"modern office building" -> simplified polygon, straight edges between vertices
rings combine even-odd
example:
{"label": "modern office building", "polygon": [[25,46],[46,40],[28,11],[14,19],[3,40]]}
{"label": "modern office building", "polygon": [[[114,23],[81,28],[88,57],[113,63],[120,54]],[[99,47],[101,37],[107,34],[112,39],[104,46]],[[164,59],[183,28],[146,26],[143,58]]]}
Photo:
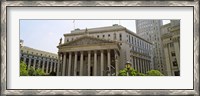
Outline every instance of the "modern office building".
{"label": "modern office building", "polygon": [[136,31],[137,35],[143,38],[148,41],[149,41],[153,43],[153,62],[155,66],[153,67],[157,70],[158,70],[165,75],[167,75],[166,68],[164,60],[164,54],[163,54],[164,52],[162,44],[161,36],[161,32],[162,20],[136,20]]}
{"label": "modern office building", "polygon": [[161,28],[163,47],[164,45],[164,52],[165,60],[167,75],[170,76],[180,76],[180,20],[171,20],[171,23],[169,23],[165,25],[164,24]]}
{"label": "modern office building", "polygon": [[133,68],[142,73],[145,73],[150,70],[153,69],[152,43],[140,37],[133,32],[124,27],[120,25],[114,24],[113,26],[101,27],[97,28],[85,29],[76,29],[72,31],[71,32],[71,33],[64,34],[64,41],[63,43],[61,38],[60,40],[60,44],[56,47],[59,49],[58,52],[58,58],[64,63],[59,63],[58,66],[57,75],[62,76],[114,76],[118,75],[119,71],[120,70],[125,68],[125,63],[130,62]]}
{"label": "modern office building", "polygon": [[49,74],[51,72],[56,72],[57,69],[56,69],[58,62],[58,58],[57,54],[52,53],[39,50],[25,46],[23,46],[23,40],[20,40],[20,52],[21,50],[20,54],[21,52],[20,57],[20,61],[24,61],[27,65],[28,70],[31,66],[35,69],[39,68],[43,70],[46,74]]}

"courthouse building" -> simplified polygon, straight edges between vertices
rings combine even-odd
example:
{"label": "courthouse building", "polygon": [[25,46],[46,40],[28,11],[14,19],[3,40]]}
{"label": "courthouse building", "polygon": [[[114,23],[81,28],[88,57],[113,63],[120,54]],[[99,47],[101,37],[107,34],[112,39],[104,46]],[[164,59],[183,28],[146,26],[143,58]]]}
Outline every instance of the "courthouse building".
{"label": "courthouse building", "polygon": [[170,20],[172,21],[168,24],[164,25],[161,27],[162,35],[162,40],[164,48],[164,52],[165,60],[167,75],[172,76],[180,76],[180,20]]}
{"label": "courthouse building", "polygon": [[23,40],[20,40],[20,52],[21,50],[20,54],[21,52],[20,57],[20,61],[22,61],[26,63],[27,65],[28,70],[31,66],[35,69],[41,68],[39,69],[41,69],[47,74],[49,74],[51,72],[56,72],[57,68],[56,69],[58,62],[58,58],[57,54],[52,53],[39,50],[25,46],[23,46]]}
{"label": "courthouse building", "polygon": [[125,68],[125,66],[126,62],[130,62],[133,68],[142,73],[145,73],[150,70],[153,69],[153,65],[152,60],[153,60],[152,47],[152,43],[140,37],[131,31],[124,27],[120,25],[115,24],[112,26],[95,28],[87,29],[76,29],[72,31],[71,32],[71,33],[64,34],[64,41],[63,43],[61,38],[60,40],[60,44],[56,47],[59,49],[58,52],[59,63],[57,67],[58,68],[57,73],[58,76],[111,76],[118,75],[119,71],[120,70]]}

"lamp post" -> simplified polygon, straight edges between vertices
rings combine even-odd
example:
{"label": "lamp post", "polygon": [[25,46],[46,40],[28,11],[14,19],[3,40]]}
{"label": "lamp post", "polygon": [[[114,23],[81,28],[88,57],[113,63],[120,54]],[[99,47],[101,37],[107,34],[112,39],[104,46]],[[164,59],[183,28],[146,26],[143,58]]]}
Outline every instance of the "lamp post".
{"label": "lamp post", "polygon": [[125,65],[125,66],[127,69],[127,76],[129,76],[130,66],[131,68],[131,63],[128,61]]}

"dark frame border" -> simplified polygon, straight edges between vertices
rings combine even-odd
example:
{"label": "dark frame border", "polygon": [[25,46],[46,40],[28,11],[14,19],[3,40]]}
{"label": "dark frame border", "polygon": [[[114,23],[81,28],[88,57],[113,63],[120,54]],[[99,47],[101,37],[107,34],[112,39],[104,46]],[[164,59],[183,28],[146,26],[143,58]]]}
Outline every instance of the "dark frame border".
{"label": "dark frame border", "polygon": [[[195,6],[190,6],[192,5],[188,6],[151,6],[153,5],[149,6],[145,6],[141,5],[143,6],[99,6],[102,7],[193,7],[193,53],[195,52],[195,47],[194,49],[195,41],[195,31],[196,33],[195,28],[196,26],[194,25],[195,23]],[[85,91],[90,90],[94,90],[92,91],[99,90],[120,90],[118,89],[72,89],[75,90],[84,90],[82,91],[87,90]],[[143,90],[145,91],[156,90],[154,91],[159,90],[167,90],[165,89],[127,89],[130,90]],[[24,7],[68,7],[66,6],[21,6]],[[38,89],[41,90],[73,90],[71,89]],[[192,90],[196,89],[194,87],[194,82],[195,76],[194,78],[195,73],[194,75],[195,72],[194,71],[196,70],[193,70],[193,88]],[[96,6],[86,6],[82,5],[84,6],[68,6],[71,7],[98,7]],[[7,70],[6,71],[6,87],[5,91],[8,90],[8,91],[10,90],[11,91],[11,89],[7,89]],[[195,59],[194,61],[195,57],[195,54],[193,54],[193,69],[194,69],[194,65]],[[6,7],[6,11],[7,9],[7,7],[20,7],[18,6],[13,5],[15,6],[10,5],[12,6],[4,6]],[[166,89],[169,90],[173,90],[180,91],[183,89]],[[25,90],[29,91],[34,90],[36,89],[24,89],[23,90],[27,91]],[[22,89],[12,89],[12,90],[16,90],[21,91]],[[6,18],[6,20],[7,22],[7,12],[6,13],[6,17],[5,16],[4,19]],[[8,48],[7,45],[7,39],[6,42],[6,48]],[[188,91],[192,89],[185,89],[183,90],[188,90]],[[7,31],[6,33],[6,40],[7,38]],[[122,90],[128,90],[126,89],[119,89]],[[6,57],[6,63],[7,61],[7,56]],[[6,31],[7,29],[7,24],[6,26]],[[199,44],[199,41],[196,43]],[[7,55],[7,50],[6,49],[6,53]],[[197,21],[197,25],[199,24]],[[199,94],[198,91],[197,93]],[[82,2],[84,2],[83,0]],[[2,21],[1,23],[3,23]],[[7,65],[6,68],[7,69]],[[2,42],[1,43],[2,45]],[[2,82],[2,79],[1,80]]]}

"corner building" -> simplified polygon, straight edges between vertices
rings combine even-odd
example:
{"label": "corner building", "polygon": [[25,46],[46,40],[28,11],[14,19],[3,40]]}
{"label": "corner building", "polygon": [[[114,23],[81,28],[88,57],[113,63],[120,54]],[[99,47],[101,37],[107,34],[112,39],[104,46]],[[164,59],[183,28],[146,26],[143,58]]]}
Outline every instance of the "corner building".
{"label": "corner building", "polygon": [[169,76],[180,76],[180,20],[171,20],[171,22],[167,24],[162,26],[161,28],[162,34],[162,40],[164,48],[165,61],[167,74]]}
{"label": "corner building", "polygon": [[60,44],[56,47],[59,49],[58,52],[59,63],[57,67],[57,75],[62,76],[117,76],[119,72],[119,70],[126,68],[125,67],[126,62],[130,62],[133,68],[142,73],[145,73],[150,70],[153,69],[152,56],[152,43],[148,42],[148,41],[141,38],[131,31],[120,25],[114,24],[116,25],[105,27],[87,29],[76,29],[72,31],[68,34],[64,34],[64,42],[63,44],[61,39]]}

